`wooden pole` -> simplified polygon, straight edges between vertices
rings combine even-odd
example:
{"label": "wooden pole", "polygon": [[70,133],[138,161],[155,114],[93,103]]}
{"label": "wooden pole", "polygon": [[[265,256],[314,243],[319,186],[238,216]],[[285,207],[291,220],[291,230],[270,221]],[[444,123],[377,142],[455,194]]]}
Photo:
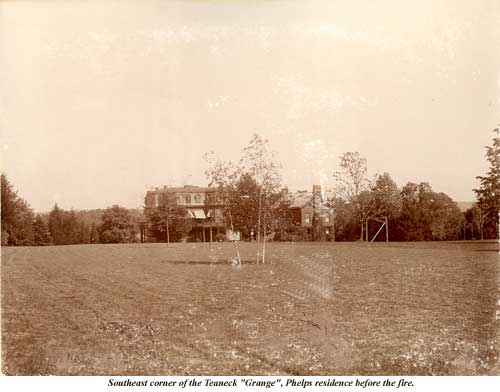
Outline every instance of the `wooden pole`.
{"label": "wooden pole", "polygon": [[389,238],[388,223],[388,219],[389,218],[385,217],[386,234],[386,242],[389,242]]}
{"label": "wooden pole", "polygon": [[368,219],[366,219],[366,242],[369,242],[369,238],[368,227]]}
{"label": "wooden pole", "polygon": [[167,244],[169,244],[169,221],[168,212],[167,215],[166,223],[167,239]]}

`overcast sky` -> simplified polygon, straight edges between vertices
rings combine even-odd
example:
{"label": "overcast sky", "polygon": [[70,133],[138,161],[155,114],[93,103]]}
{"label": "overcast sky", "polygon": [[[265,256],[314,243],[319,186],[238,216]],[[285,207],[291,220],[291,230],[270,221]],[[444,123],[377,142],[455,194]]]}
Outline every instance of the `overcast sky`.
{"label": "overcast sky", "polygon": [[408,181],[428,181],[436,191],[443,191],[456,200],[474,200],[472,188],[478,185],[475,176],[487,171],[484,146],[490,143],[499,120],[500,8],[499,1],[242,1],[99,1],[4,1],[0,3],[0,75],[2,150],[2,168],[22,196],[38,211],[48,211],[55,202],[65,209],[103,208],[115,204],[140,208],[146,189],[151,186],[195,184],[205,186],[203,153],[213,150],[224,159],[236,159],[255,131],[268,139],[282,165],[285,182],[291,189],[311,189],[313,183],[331,186],[340,153],[355,150],[368,159],[370,174],[389,172],[401,187]]}

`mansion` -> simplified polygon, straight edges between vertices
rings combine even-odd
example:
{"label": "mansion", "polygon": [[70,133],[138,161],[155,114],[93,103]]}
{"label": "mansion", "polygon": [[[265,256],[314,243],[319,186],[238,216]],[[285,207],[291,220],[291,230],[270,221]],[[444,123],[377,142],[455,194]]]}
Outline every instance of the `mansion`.
{"label": "mansion", "polygon": [[[189,241],[210,242],[224,238],[230,240],[240,240],[242,235],[238,232],[232,232],[226,225],[223,218],[223,205],[217,197],[217,189],[212,187],[202,187],[190,185],[186,185],[182,187],[167,187],[157,188],[147,191],[145,198],[145,209],[161,207],[166,199],[186,210],[186,219],[192,219],[192,229],[189,235]],[[307,239],[335,240],[334,235],[334,220],[333,211],[327,206],[326,199],[319,185],[314,185],[311,193],[305,190],[289,194],[289,207],[290,219],[303,230]],[[147,238],[147,231],[143,228],[141,232],[141,241],[154,242],[155,238]]]}

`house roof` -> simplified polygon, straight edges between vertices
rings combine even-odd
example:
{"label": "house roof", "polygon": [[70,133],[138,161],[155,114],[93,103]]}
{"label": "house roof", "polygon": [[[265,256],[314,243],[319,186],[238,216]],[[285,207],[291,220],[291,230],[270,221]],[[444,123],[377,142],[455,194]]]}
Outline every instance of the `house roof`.
{"label": "house roof", "polygon": [[[290,208],[302,208],[308,205],[313,205],[313,193],[310,191],[297,191],[289,195],[290,201]],[[323,204],[329,197],[331,192],[322,192]]]}
{"label": "house roof", "polygon": [[218,189],[214,187],[201,187],[195,186],[187,185],[183,187],[171,187],[155,188],[157,189],[147,191],[147,193],[153,194],[166,193],[164,192],[171,193],[199,193],[214,192]]}
{"label": "house roof", "polygon": [[290,208],[302,208],[306,206],[308,204],[312,204],[312,192],[303,191],[299,191],[289,195],[290,199]]}

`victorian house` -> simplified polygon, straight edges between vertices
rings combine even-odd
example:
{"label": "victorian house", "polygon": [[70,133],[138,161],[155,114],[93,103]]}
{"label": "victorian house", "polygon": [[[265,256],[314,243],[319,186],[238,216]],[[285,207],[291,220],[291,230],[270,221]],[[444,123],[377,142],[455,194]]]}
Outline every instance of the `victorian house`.
{"label": "victorian house", "polygon": [[233,233],[228,233],[224,224],[222,206],[217,197],[217,192],[216,188],[187,185],[182,187],[170,187],[156,188],[147,192],[145,198],[145,208],[152,208],[159,207],[165,200],[169,200],[182,207],[186,210],[186,219],[192,219],[193,227],[189,235],[189,240],[205,242],[212,242],[219,238],[221,234],[231,237]]}

